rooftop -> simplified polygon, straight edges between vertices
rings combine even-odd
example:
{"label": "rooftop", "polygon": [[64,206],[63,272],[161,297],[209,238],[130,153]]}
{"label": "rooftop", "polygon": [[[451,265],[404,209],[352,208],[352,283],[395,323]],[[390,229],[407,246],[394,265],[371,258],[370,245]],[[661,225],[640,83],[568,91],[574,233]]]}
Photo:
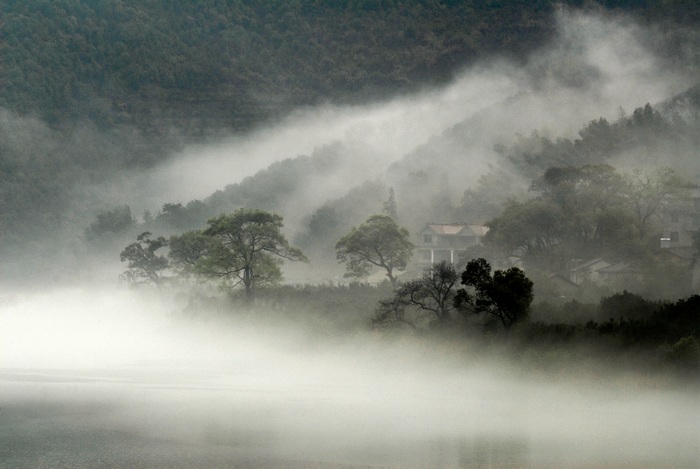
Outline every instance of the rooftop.
{"label": "rooftop", "polygon": [[427,229],[429,229],[436,234],[455,235],[463,234],[467,230],[471,232],[471,234],[478,236],[483,236],[488,232],[489,228],[483,225],[471,224],[464,224],[454,223],[448,224],[428,223],[426,227],[422,229],[419,233]]}

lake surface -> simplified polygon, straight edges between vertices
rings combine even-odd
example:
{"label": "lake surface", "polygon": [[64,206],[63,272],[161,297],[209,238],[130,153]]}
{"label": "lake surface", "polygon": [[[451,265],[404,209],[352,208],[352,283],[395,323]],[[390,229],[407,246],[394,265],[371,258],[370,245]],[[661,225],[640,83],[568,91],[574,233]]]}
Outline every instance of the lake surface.
{"label": "lake surface", "polygon": [[485,467],[698,467],[700,439],[698,401],[693,394],[635,390],[626,396],[617,389],[611,393],[529,383],[501,382],[480,374],[447,377],[410,375],[395,372],[382,376],[333,370],[325,381],[312,367],[304,377],[233,368],[207,369],[169,366],[97,370],[4,370],[0,376],[0,442],[0,467]]}
{"label": "lake surface", "polygon": [[468,355],[450,355],[411,343],[364,337],[309,342],[308,335],[283,332],[284,328],[216,321],[173,321],[170,307],[160,309],[153,303],[111,293],[103,297],[73,292],[57,296],[20,298],[0,308],[0,468],[243,467],[700,467],[700,402],[696,386],[677,388],[611,372],[575,371],[567,378],[530,373],[497,360],[470,360]]}

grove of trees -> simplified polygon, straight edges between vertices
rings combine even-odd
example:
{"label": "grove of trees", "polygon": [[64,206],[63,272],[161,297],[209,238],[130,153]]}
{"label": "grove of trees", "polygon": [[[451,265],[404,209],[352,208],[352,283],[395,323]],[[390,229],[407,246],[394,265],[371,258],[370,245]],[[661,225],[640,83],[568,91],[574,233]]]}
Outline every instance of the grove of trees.
{"label": "grove of trees", "polygon": [[[280,266],[282,259],[293,261],[306,261],[304,254],[298,249],[291,246],[282,233],[282,217],[273,213],[252,209],[241,209],[229,214],[223,214],[208,221],[209,227],[203,230],[187,232],[172,236],[169,242],[163,236],[151,241],[148,231],[138,236],[137,242],[129,245],[120,255],[122,261],[130,261],[125,276],[129,281],[148,280],[156,284],[162,283],[162,271],[171,266],[177,273],[186,278],[196,275],[219,280],[230,289],[242,284],[247,296],[251,298],[256,288],[277,284],[282,276]],[[155,251],[170,245],[169,260],[163,256],[156,255]]]}
{"label": "grove of trees", "polygon": [[[260,127],[298,108],[323,103],[367,103],[450,81],[463,67],[504,57],[536,76],[528,57],[557,33],[555,12],[565,5],[590,9],[610,18],[623,11],[652,26],[643,44],[669,63],[678,62],[691,78],[696,70],[700,3],[680,0],[520,1],[381,0],[313,1],[162,2],[62,0],[25,0],[0,3],[0,257],[31,277],[40,269],[24,265],[27,258],[68,271],[59,261],[70,256],[73,266],[85,266],[89,257],[106,253],[126,263],[124,278],[134,284],[167,285],[170,277],[216,281],[251,298],[256,294],[304,296],[291,286],[280,287],[283,261],[305,261],[313,248],[344,264],[346,276],[359,281],[375,270],[385,274],[393,290],[391,298],[379,300],[372,322],[376,327],[405,326],[417,332],[483,317],[511,332],[522,325],[535,338],[538,326],[546,335],[611,336],[625,344],[642,342],[691,363],[698,356],[697,297],[678,300],[690,290],[689,269],[657,258],[661,214],[673,199],[685,197],[693,186],[684,178],[695,176],[699,132],[700,87],[696,84],[668,101],[620,113],[618,120],[593,119],[572,138],[550,136],[546,131],[508,137],[493,146],[489,171],[459,197],[446,183],[437,194],[422,190],[433,175],[407,164],[386,177],[390,197],[379,206],[388,189],[380,179],[365,181],[310,210],[292,244],[284,235],[281,213],[290,197],[342,167],[342,150],[332,144],[315,155],[284,159],[201,200],[167,202],[156,212],[133,213],[109,183],[162,163],[185,144]],[[607,292],[596,311],[611,318],[554,329],[526,320],[533,309],[534,278],[547,280],[550,273],[564,271],[570,261],[606,256],[632,262],[644,278],[631,293]],[[413,248],[408,231],[397,223],[399,214],[425,220],[430,216],[483,223],[491,227],[483,245],[457,266],[438,264],[418,278],[400,278],[396,273],[409,267]],[[464,123],[457,124],[408,156],[434,165],[431,153],[452,147],[444,142],[473,139]],[[557,291],[552,304],[536,306],[556,318],[595,307],[565,300]],[[362,293],[374,299],[380,290],[351,283],[342,294],[342,301]],[[426,204],[419,209],[398,211],[397,200],[409,193]],[[636,294],[660,292],[674,299],[668,303],[652,303]],[[466,164],[458,144],[445,167]],[[512,267],[513,259],[521,260],[525,271]],[[59,234],[71,240],[58,247]]]}
{"label": "grove of trees", "polygon": [[657,246],[661,225],[661,210],[664,205],[688,192],[690,185],[668,168],[648,172],[636,171],[625,175],[609,165],[586,165],[582,166],[552,167],[532,183],[531,192],[536,196],[524,201],[508,200],[501,215],[489,221],[490,230],[485,239],[486,244],[505,254],[518,252],[529,266],[557,271],[563,269],[569,260],[579,258],[585,259],[608,255],[638,260]]}
{"label": "grove of trees", "polygon": [[565,272],[576,259],[587,260],[599,257],[616,262],[624,262],[640,273],[636,276],[620,277],[619,284],[611,284],[610,288],[625,288],[657,297],[669,298],[689,294],[691,285],[691,266],[688,259],[685,268],[659,250],[662,227],[663,210],[689,196],[692,185],[667,168],[647,172],[637,171],[623,174],[607,164],[578,167],[551,168],[533,183],[532,191],[536,196],[524,201],[511,201],[506,204],[502,214],[488,222],[491,228],[484,242],[501,256],[517,254],[527,268],[548,272]]}
{"label": "grove of trees", "polygon": [[372,321],[376,327],[405,325],[416,331],[423,327],[439,327],[451,324],[456,319],[455,312],[465,319],[472,314],[485,313],[497,319],[506,330],[526,317],[533,298],[533,284],[518,267],[513,267],[504,271],[497,270],[491,274],[491,266],[484,258],[469,260],[461,277],[462,288],[457,288],[461,278],[453,265],[443,261],[426,270],[422,277],[404,282],[395,291],[393,297],[380,301]]}

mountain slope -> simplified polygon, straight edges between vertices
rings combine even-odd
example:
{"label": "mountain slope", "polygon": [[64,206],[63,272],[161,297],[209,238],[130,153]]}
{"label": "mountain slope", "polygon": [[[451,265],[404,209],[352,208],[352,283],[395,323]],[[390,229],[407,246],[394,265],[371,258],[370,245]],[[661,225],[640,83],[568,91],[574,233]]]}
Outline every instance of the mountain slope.
{"label": "mountain slope", "polygon": [[[264,0],[175,2],[147,1],[28,0],[22,1],[0,1],[1,26],[0,31],[0,106],[17,113],[36,115],[56,126],[87,119],[103,125],[132,124],[152,133],[161,133],[173,125],[193,136],[210,134],[221,129],[246,129],[262,120],[287,113],[291,108],[332,100],[336,102],[360,102],[389,94],[412,91],[428,84],[443,83],[464,67],[495,54],[520,59],[552,38],[555,30],[554,7],[561,4],[578,5],[581,1],[468,1],[422,0],[408,3],[395,0],[368,0],[327,2],[311,0],[272,2]],[[696,2],[649,0],[645,2],[607,1],[604,6],[656,20],[674,20],[692,24],[700,8]]]}

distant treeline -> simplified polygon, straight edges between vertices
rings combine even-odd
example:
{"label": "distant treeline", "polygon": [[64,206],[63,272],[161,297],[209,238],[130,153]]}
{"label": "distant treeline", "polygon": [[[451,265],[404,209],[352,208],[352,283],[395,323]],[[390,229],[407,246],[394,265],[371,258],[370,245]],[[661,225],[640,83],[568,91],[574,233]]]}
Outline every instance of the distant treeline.
{"label": "distant treeline", "polygon": [[[669,366],[684,373],[689,372],[695,377],[700,368],[700,296],[695,295],[672,302],[656,302],[645,300],[640,296],[625,291],[602,299],[598,305],[570,302],[550,312],[554,314],[549,321],[536,321],[524,323],[517,331],[516,341],[527,360],[533,360],[532,353],[538,353],[544,364],[551,365],[562,359],[574,362],[584,362],[602,355],[608,363],[631,365],[643,369],[665,368]],[[573,323],[560,322],[574,317],[578,319]],[[586,317],[598,317],[584,322]],[[547,305],[538,305],[541,310]],[[609,319],[602,319],[606,314]]]}
{"label": "distant treeline", "polygon": [[[130,124],[156,134],[174,126],[194,136],[221,129],[242,129],[298,106],[315,104],[322,101],[358,102],[447,80],[463,66],[494,55],[521,58],[555,34],[554,13],[558,5],[595,8],[596,4],[579,0],[552,1],[419,0],[407,2],[395,0],[173,1],[3,0],[0,4],[2,23],[0,30],[0,106],[19,114],[37,116],[57,127],[88,119],[102,126]],[[636,14],[641,20],[697,25],[700,9],[698,2],[675,0],[602,0],[598,8]]]}
{"label": "distant treeline", "polygon": [[[454,322],[450,328],[439,322],[417,331],[409,328],[392,328],[375,331],[375,337],[422,341],[430,349],[454,352],[477,345],[480,354],[508,352],[509,359],[521,365],[524,372],[530,372],[534,369],[554,370],[604,364],[625,367],[643,372],[672,371],[694,379],[700,370],[700,296],[695,295],[672,302],[651,301],[625,291],[601,299],[599,303],[580,303],[572,301],[556,307],[545,304],[533,305],[530,319],[525,320],[506,332],[493,317],[480,317],[468,322]],[[389,285],[370,286],[365,284],[351,283],[347,285],[315,285],[281,286],[260,290],[254,302],[248,302],[242,290],[224,298],[192,293],[184,314],[196,316],[219,313],[225,315],[246,313],[252,321],[291,323],[310,333],[310,340],[336,340],[341,337],[367,333],[377,302],[391,293]]]}

